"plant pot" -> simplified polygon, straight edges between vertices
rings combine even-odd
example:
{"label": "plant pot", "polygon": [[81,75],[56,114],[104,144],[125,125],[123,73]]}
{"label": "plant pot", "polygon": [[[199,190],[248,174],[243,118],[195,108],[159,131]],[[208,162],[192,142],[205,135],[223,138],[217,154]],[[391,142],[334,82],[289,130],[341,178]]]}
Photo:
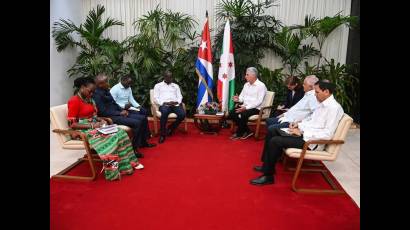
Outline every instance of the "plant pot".
{"label": "plant pot", "polygon": [[208,111],[206,110],[204,111],[206,115],[216,115],[217,111]]}

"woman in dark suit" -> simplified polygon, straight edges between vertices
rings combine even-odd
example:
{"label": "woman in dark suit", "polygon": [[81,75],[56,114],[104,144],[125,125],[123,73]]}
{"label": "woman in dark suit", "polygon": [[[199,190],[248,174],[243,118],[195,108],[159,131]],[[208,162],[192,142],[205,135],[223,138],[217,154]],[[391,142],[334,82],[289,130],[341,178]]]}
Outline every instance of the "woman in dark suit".
{"label": "woman in dark suit", "polygon": [[276,117],[285,112],[298,102],[301,98],[303,98],[305,92],[304,91],[302,86],[299,81],[299,79],[295,76],[290,76],[286,78],[285,83],[288,89],[286,100],[282,104],[278,105],[277,109],[275,112],[274,116]]}

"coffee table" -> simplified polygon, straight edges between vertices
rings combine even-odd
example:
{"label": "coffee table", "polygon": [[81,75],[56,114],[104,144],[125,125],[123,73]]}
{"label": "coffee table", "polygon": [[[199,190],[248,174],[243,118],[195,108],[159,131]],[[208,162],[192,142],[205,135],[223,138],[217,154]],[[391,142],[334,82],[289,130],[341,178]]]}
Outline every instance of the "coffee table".
{"label": "coffee table", "polygon": [[[221,128],[221,123],[224,119],[224,115],[218,115],[198,114],[194,114],[194,123],[197,128],[201,131],[201,134],[212,134],[217,135],[219,132]],[[219,121],[217,122],[211,122],[213,121]]]}

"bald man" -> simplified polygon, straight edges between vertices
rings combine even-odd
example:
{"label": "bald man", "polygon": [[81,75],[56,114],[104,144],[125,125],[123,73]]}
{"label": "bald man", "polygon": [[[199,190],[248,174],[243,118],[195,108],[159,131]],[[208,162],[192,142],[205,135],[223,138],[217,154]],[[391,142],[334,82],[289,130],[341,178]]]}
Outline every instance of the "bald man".
{"label": "bald man", "polygon": [[156,145],[147,142],[148,137],[148,125],[145,117],[133,111],[129,111],[122,108],[116,103],[109,90],[108,78],[105,75],[101,74],[95,77],[95,82],[97,87],[94,94],[93,93],[93,98],[97,106],[98,116],[111,118],[115,124],[128,126],[132,128],[133,132],[133,139],[132,141],[133,147],[138,157],[143,157],[143,154],[137,151],[139,147],[153,147]]}

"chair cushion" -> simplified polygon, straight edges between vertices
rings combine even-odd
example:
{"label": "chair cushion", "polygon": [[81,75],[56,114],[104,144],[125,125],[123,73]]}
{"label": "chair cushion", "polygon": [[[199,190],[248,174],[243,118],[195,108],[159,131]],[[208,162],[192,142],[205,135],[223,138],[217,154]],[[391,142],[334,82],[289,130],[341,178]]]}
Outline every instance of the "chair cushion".
{"label": "chair cushion", "polygon": [[[353,120],[349,115],[345,114],[344,114],[340,121],[336,130],[333,137],[334,140],[345,140],[346,137],[351,125],[353,121]],[[341,145],[335,144],[330,144],[326,146],[325,151],[327,151],[330,153],[336,154],[340,151]]]}
{"label": "chair cushion", "polygon": [[[170,113],[168,116],[168,118],[177,118],[177,115],[174,113]],[[157,118],[158,116],[160,119],[161,115],[161,112],[160,111],[156,111]]]}
{"label": "chair cushion", "polygon": [[[60,129],[65,130],[69,129],[67,118],[68,109],[67,104],[62,104],[64,105],[55,106],[50,108],[50,119],[52,127],[52,129]],[[60,143],[62,144],[67,141],[71,140],[71,139],[70,135],[60,134],[56,134]]]}
{"label": "chair cushion", "polygon": [[[262,104],[263,107],[272,106],[275,94],[275,93],[271,91],[267,91],[266,93],[263,101]],[[265,109],[262,114],[262,118],[264,118],[265,119],[269,117],[271,112],[271,109]]]}
{"label": "chair cushion", "polygon": [[257,120],[259,116],[257,115],[253,115],[249,117],[248,120],[251,121],[256,121]]}
{"label": "chair cushion", "polygon": [[[330,144],[325,147],[324,151],[307,151],[304,159],[318,160],[322,160],[333,161],[337,158],[338,154],[340,151],[342,144]],[[353,120],[352,119],[349,115],[346,114],[345,113],[339,122],[338,126],[332,139],[335,140],[345,140],[348,131],[351,125]],[[302,151],[302,149],[293,148],[289,148],[284,152],[290,157],[295,158],[299,158]]]}
{"label": "chair cushion", "polygon": [[[267,91],[265,95],[264,99],[262,103],[262,107],[264,107],[271,106],[272,105],[275,94],[275,93],[271,91]],[[267,109],[262,112],[262,120],[269,118],[271,111],[271,109]],[[253,115],[248,118],[248,121],[257,121],[259,115],[257,114],[258,115]],[[241,117],[241,115],[237,116],[240,117]]]}
{"label": "chair cushion", "polygon": [[[324,151],[311,151],[307,150],[304,159],[317,160],[323,160],[332,161],[336,159],[336,155],[333,155],[328,152]],[[300,158],[300,155],[302,151],[302,149],[292,148],[288,148],[285,152],[289,157],[296,158]]]}
{"label": "chair cushion", "polygon": [[154,90],[152,89],[150,89],[150,100],[151,104],[155,104],[154,97]]}

